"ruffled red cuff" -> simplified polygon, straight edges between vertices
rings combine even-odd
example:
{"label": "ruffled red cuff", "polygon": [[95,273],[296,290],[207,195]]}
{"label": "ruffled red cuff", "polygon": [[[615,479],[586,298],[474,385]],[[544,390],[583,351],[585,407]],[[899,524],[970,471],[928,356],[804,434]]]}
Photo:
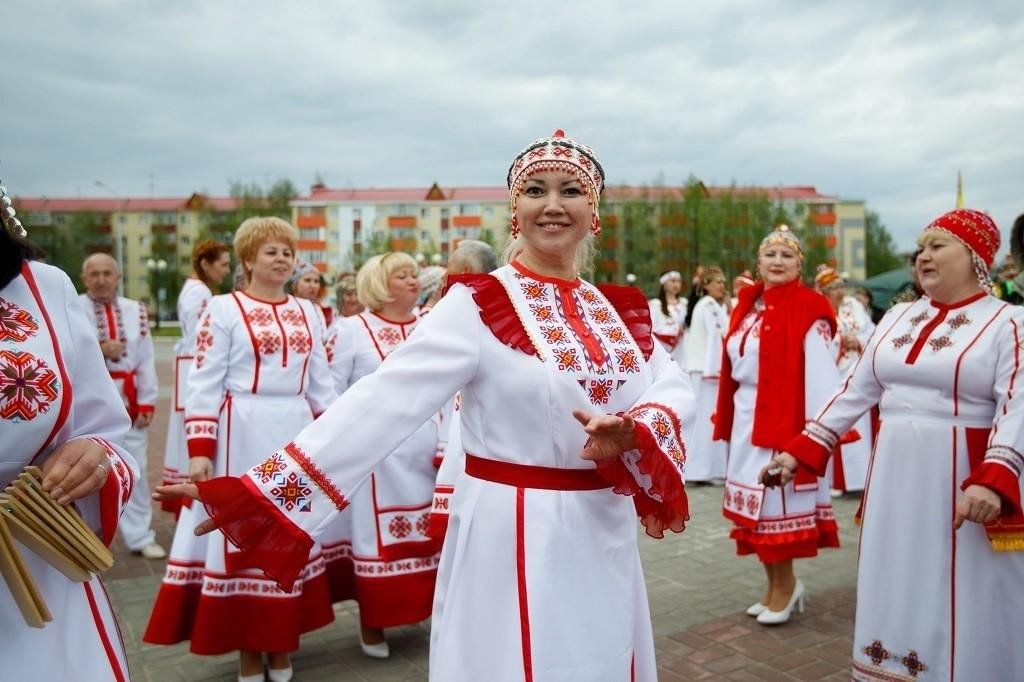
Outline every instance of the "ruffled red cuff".
{"label": "ruffled red cuff", "polygon": [[972,485],[979,485],[992,490],[999,495],[1003,504],[1002,517],[1021,516],[1021,504],[1019,479],[1006,466],[990,461],[984,461],[964,480],[961,486],[961,491]]}
{"label": "ruffled red cuff", "polygon": [[824,476],[826,472],[828,461],[831,451],[805,434],[800,434],[786,443],[783,450],[796,458],[801,466],[810,470],[818,476]]}
{"label": "ruffled red cuff", "polygon": [[639,475],[650,480],[650,489],[644,489],[622,459],[626,455],[597,462],[597,472],[605,480],[612,484],[613,491],[618,494],[632,496],[637,513],[648,535],[658,539],[664,538],[664,531],[682,532],[689,518],[687,497],[680,472],[671,458],[660,449],[653,435],[645,425],[637,421],[634,427],[634,434],[640,456],[635,465]]}
{"label": "ruffled red cuff", "polygon": [[219,477],[197,484],[200,498],[207,512],[221,531],[242,553],[235,566],[259,568],[285,592],[291,592],[297,578],[306,565],[313,542],[312,538],[292,522],[264,497],[248,477]]}

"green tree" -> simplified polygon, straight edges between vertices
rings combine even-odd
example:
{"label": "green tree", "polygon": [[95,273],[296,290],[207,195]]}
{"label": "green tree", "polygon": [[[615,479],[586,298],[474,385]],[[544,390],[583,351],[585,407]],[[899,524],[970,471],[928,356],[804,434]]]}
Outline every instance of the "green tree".
{"label": "green tree", "polygon": [[828,248],[826,238],[821,229],[814,221],[812,212],[808,211],[803,221],[802,227],[797,231],[801,240],[804,254],[803,269],[804,280],[809,282],[813,281],[819,265],[824,264],[834,267],[834,261],[832,250]]}
{"label": "green tree", "polygon": [[85,290],[79,278],[82,263],[89,254],[101,251],[113,254],[113,241],[111,237],[110,214],[81,211],[69,215],[56,213],[48,224],[29,223],[32,242],[43,250],[46,262],[63,270],[72,280],[79,291]]}
{"label": "green tree", "polygon": [[892,237],[876,212],[869,210],[865,210],[865,242],[866,272],[868,277],[899,268],[904,265],[903,259],[898,255]]}
{"label": "green tree", "polygon": [[357,270],[370,258],[374,256],[390,252],[392,248],[387,233],[376,231],[371,233],[364,239],[360,253],[353,256],[352,262],[355,269]]}

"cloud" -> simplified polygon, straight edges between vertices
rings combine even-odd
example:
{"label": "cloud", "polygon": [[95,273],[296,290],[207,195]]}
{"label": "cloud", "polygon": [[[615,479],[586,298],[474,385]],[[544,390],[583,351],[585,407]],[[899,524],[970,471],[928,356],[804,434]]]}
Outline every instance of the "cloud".
{"label": "cloud", "polygon": [[103,194],[95,179],[123,194],[181,195],[199,189],[224,194],[230,180],[266,182],[285,176],[305,187],[320,170],[331,185],[501,184],[510,157],[530,140],[559,127],[596,147],[613,183],[679,182],[691,174],[716,184],[815,184],[822,192],[867,200],[905,247],[922,225],[952,205],[957,170],[963,170],[968,203],[989,210],[1005,229],[1024,208],[1018,201],[1024,173],[1024,93],[1018,83],[1024,68],[1024,23],[1014,1],[974,6],[934,2],[831,4],[726,2],[704,7],[684,3],[524,2],[492,7],[479,2],[411,3],[130,2],[108,0],[69,6],[52,0],[13,0],[4,14],[8,81],[0,94],[1,171],[16,194],[52,195]]}

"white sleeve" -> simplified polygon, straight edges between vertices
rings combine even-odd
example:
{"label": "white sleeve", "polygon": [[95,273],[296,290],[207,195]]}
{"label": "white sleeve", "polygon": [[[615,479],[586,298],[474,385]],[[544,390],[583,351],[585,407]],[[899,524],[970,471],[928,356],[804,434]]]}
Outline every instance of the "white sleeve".
{"label": "white sleeve", "polygon": [[805,410],[805,418],[809,419],[816,415],[841,382],[835,359],[834,339],[831,326],[824,320],[817,320],[805,334],[804,345],[805,371],[804,376]]}
{"label": "white sleeve", "polygon": [[202,456],[214,459],[216,452],[220,408],[224,395],[224,386],[231,350],[231,330],[224,325],[237,318],[237,312],[231,309],[236,304],[230,296],[212,298],[200,322],[196,338],[195,358],[188,376],[185,403],[185,428],[189,457]]}
{"label": "white sleeve", "polygon": [[155,364],[153,339],[148,326],[148,317],[145,306],[140,302],[136,302],[139,312],[140,335],[139,344],[139,356],[136,368],[136,377],[138,389],[138,403],[140,410],[152,412],[155,408],[158,392],[157,374]]}
{"label": "white sleeve", "polygon": [[324,317],[320,308],[307,301],[300,301],[305,313],[312,336],[312,344],[310,362],[307,375],[308,381],[305,394],[314,415],[317,416],[324,412],[337,397],[339,393],[335,387],[327,357],[325,341]]}

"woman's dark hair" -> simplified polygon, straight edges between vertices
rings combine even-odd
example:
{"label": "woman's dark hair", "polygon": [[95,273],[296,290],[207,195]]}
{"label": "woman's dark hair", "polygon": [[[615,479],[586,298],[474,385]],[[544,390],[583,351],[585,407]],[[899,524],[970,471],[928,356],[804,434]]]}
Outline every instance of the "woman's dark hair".
{"label": "woman's dark hair", "polygon": [[219,282],[209,282],[202,267],[202,263],[213,263],[224,253],[230,253],[231,249],[226,245],[218,241],[210,239],[206,239],[196,244],[193,249],[192,254],[192,265],[197,278],[209,287],[219,284]]}
{"label": "woman's dark hair", "polygon": [[[662,313],[667,318],[670,314],[667,301],[667,297],[665,289],[665,284],[660,284],[657,298],[659,299]],[[668,270],[663,272],[658,277],[662,277],[673,270]]]}
{"label": "woman's dark hair", "polygon": [[6,287],[20,272],[24,261],[39,258],[41,254],[40,250],[25,239],[13,235],[4,227],[0,224],[0,289]]}

